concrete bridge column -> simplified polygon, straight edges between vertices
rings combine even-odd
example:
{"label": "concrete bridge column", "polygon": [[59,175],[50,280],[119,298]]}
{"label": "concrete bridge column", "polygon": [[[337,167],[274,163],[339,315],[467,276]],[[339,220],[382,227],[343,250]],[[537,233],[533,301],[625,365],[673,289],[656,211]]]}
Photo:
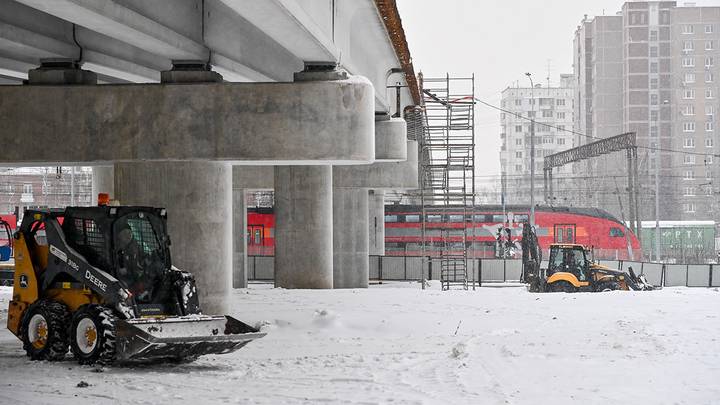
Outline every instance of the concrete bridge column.
{"label": "concrete bridge column", "polygon": [[334,288],[368,288],[369,279],[368,191],[364,188],[337,188],[333,188],[333,278]]}
{"label": "concrete bridge column", "polygon": [[233,288],[247,288],[247,222],[246,189],[233,189],[232,193],[233,207],[232,205],[233,217],[233,230]]}
{"label": "concrete bridge column", "polygon": [[98,194],[101,193],[108,193],[111,199],[115,198],[114,187],[114,166],[96,166],[92,168],[92,187],[91,204],[96,205]]}
{"label": "concrete bridge column", "polygon": [[324,166],[276,166],[274,173],[275,201],[275,287],[305,289],[333,289],[333,231],[332,166]]}
{"label": "concrete bridge column", "polygon": [[168,232],[172,240],[171,250],[173,263],[176,267],[193,273],[197,281],[200,303],[205,314],[221,314],[227,311],[227,303],[232,283],[232,169],[229,164],[218,162],[143,162],[139,163],[118,163],[115,167],[115,186],[116,198],[124,205],[142,205],[168,208]]}
{"label": "concrete bridge column", "polygon": [[369,214],[369,255],[385,256],[385,222],[384,224],[385,208],[384,202],[385,192],[382,190],[369,190]]}

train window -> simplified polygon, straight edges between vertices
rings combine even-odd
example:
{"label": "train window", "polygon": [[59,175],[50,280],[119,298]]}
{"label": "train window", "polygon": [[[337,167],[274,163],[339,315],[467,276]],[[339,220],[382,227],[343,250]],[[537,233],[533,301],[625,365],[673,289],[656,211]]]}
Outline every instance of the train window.
{"label": "train window", "polygon": [[486,222],[485,219],[485,215],[480,214],[477,214],[473,215],[473,222],[480,223]]}
{"label": "train window", "polygon": [[405,218],[405,222],[408,223],[419,223],[420,221],[420,215],[406,215]]}
{"label": "train window", "polygon": [[505,216],[501,214],[497,214],[492,216],[492,222],[500,223],[504,223],[505,221]]}
{"label": "train window", "polygon": [[564,241],[564,236],[563,238],[564,231],[563,233],[564,229],[562,228],[557,228],[557,232],[556,241],[558,243],[563,243]]}
{"label": "train window", "polygon": [[611,228],[610,229],[610,237],[623,237],[625,236],[624,232],[619,228],[613,227]]}
{"label": "train window", "polygon": [[253,244],[253,239],[252,239],[250,230],[248,230],[246,234],[246,240],[247,240],[249,244]]}
{"label": "train window", "polygon": [[572,243],[574,243],[573,228],[567,228],[566,233],[566,238],[567,242]]}
{"label": "train window", "polygon": [[529,222],[529,215],[525,214],[516,215],[518,214],[516,214],[514,217],[514,222],[516,223],[520,223]]}
{"label": "train window", "polygon": [[254,242],[256,245],[260,245],[262,244],[261,231],[260,229],[256,229],[254,233]]}
{"label": "train window", "polygon": [[442,215],[427,215],[427,222],[435,222],[437,223],[442,222]]}
{"label": "train window", "polygon": [[396,215],[386,215],[385,218],[385,222],[388,223],[394,223],[398,222],[398,216]]}
{"label": "train window", "polygon": [[453,214],[449,215],[449,222],[455,223],[459,223],[464,221],[464,215],[451,215]]}

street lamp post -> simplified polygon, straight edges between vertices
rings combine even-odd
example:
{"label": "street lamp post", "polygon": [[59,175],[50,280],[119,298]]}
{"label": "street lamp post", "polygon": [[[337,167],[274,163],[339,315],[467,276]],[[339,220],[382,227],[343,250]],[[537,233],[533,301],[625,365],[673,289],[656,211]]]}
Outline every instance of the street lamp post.
{"label": "street lamp post", "polygon": [[530,224],[535,227],[535,215],[534,192],[535,170],[535,113],[534,84],[530,73],[529,72],[525,75],[529,78],[531,86],[530,93],[531,103],[531,107],[530,142],[530,166],[531,164],[530,173]]}

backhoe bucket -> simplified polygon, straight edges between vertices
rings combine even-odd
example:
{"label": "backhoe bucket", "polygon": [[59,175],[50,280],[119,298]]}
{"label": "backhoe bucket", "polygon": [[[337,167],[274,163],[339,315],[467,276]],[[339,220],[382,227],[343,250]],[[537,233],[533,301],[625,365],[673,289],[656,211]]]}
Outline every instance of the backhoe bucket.
{"label": "backhoe bucket", "polygon": [[199,356],[209,354],[223,354],[232,352],[241,348],[251,341],[267,335],[248,325],[229,316],[215,316],[193,315],[183,317],[151,318],[124,320],[119,320],[116,325],[116,340],[117,360],[121,362],[142,362],[158,360],[191,360]]}

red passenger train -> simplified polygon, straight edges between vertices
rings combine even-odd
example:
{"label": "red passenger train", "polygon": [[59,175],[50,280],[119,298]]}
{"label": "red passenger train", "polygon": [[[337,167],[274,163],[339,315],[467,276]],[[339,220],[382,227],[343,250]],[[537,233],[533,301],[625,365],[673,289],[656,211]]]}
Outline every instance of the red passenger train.
{"label": "red passenger train", "polygon": [[[634,233],[609,213],[600,209],[567,207],[536,207],[535,224],[539,243],[546,258],[550,243],[575,243],[592,246],[598,259],[617,259],[628,260],[641,258],[640,244]],[[502,206],[476,206],[474,213],[461,209],[426,209],[425,238],[432,243],[425,249],[425,254],[430,254],[441,249],[447,243],[456,245],[459,251],[462,247],[463,233],[460,229],[468,228],[466,241],[469,255],[473,257],[489,258],[498,256],[498,231],[503,228],[508,228],[513,242],[517,248],[511,256],[519,258],[523,224],[529,220],[529,206],[506,206],[504,216]],[[422,254],[421,243],[422,239],[421,206],[387,205],[385,212],[385,227],[386,255],[414,256]],[[503,231],[502,238],[507,241],[507,232]],[[459,230],[455,232],[443,231],[452,228]]]}
{"label": "red passenger train", "polygon": [[[610,259],[630,260],[642,258],[640,244],[635,234],[617,219],[605,211],[597,209],[566,207],[536,207],[536,235],[546,258],[550,243],[577,243],[594,247],[595,257],[599,259]],[[511,255],[520,258],[520,241],[522,233],[522,224],[529,220],[529,206],[507,206],[505,216],[501,206],[476,206],[474,214],[461,208],[440,210],[430,208],[426,210],[426,238],[430,243],[425,250],[426,256],[439,252],[446,243],[461,249],[463,238],[461,228],[468,226],[468,237],[466,241],[469,255],[480,258],[498,257],[497,235],[500,228],[510,229],[511,238],[517,248]],[[421,246],[422,236],[421,207],[405,205],[385,205],[385,230],[386,256],[418,256],[424,254]],[[249,208],[247,225],[248,255],[274,255],[274,236],[275,220],[272,208]],[[454,228],[458,231],[442,231]],[[507,239],[505,230],[502,238]]]}

